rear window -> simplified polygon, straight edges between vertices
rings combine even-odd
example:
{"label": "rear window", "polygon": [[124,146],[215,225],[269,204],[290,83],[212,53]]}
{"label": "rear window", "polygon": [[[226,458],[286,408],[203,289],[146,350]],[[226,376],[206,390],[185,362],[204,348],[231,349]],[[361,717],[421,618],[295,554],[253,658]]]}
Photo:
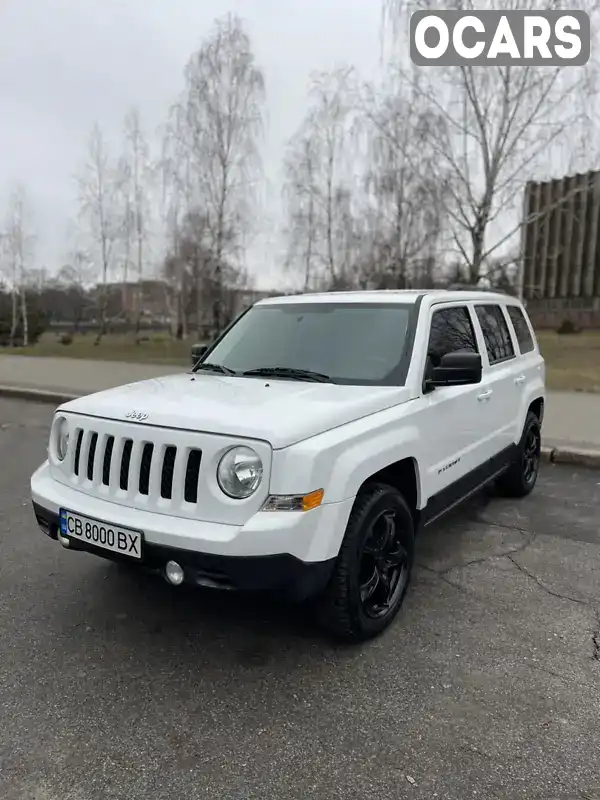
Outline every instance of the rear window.
{"label": "rear window", "polygon": [[501,307],[497,305],[477,305],[475,308],[482,330],[488,354],[490,365],[512,358],[515,354],[509,329]]}
{"label": "rear window", "polygon": [[507,311],[515,330],[521,353],[527,353],[535,350],[535,344],[526,319],[522,309],[517,306],[512,306],[508,305]]}

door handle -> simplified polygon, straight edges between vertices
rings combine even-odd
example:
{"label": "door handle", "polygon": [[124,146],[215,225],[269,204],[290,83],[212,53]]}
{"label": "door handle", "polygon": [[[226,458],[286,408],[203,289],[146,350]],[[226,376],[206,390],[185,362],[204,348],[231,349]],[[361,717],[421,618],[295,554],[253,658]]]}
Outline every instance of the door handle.
{"label": "door handle", "polygon": [[526,376],[524,375],[519,375],[515,380],[515,384],[520,385],[524,383],[526,379]]}
{"label": "door handle", "polygon": [[477,399],[481,402],[489,399],[493,393],[491,389],[489,389],[477,395]]}

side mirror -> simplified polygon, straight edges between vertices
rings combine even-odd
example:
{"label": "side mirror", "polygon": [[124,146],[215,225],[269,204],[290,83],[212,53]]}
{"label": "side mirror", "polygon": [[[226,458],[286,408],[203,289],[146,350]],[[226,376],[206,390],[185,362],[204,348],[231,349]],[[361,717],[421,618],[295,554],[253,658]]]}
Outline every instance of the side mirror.
{"label": "side mirror", "polygon": [[196,344],[192,346],[191,351],[192,366],[194,366],[207,350],[209,346],[205,345]]}
{"label": "side mirror", "polygon": [[432,374],[427,383],[427,388],[433,388],[439,386],[452,386],[477,384],[481,382],[482,374],[482,362],[480,353],[464,351],[456,351],[443,356],[439,365],[432,370]]}

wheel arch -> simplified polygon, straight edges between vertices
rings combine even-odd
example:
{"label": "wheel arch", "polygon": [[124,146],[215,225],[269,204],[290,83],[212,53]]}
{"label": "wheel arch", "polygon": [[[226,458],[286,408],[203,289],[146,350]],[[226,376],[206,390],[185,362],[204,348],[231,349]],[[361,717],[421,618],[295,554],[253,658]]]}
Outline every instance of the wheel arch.
{"label": "wheel arch", "polygon": [[537,416],[541,424],[543,421],[545,406],[545,402],[544,397],[540,396],[530,402],[527,413],[532,412]]}
{"label": "wheel arch", "polygon": [[518,444],[521,438],[528,414],[531,412],[535,413],[539,420],[541,425],[543,421],[545,406],[545,393],[543,387],[537,385],[533,385],[528,393],[522,397],[520,404],[518,417],[515,421],[514,434],[514,443]]}
{"label": "wheel arch", "polygon": [[399,491],[403,496],[412,512],[416,524],[418,520],[421,501],[421,485],[418,461],[413,457],[407,457],[389,464],[366,478],[358,489],[357,498],[370,485],[378,483],[388,485]]}

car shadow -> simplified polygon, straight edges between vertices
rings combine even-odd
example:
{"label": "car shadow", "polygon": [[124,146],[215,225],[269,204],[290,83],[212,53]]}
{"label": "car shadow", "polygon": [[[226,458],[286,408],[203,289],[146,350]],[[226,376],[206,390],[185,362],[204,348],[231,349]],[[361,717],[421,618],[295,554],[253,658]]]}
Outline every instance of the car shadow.
{"label": "car shadow", "polygon": [[[245,668],[264,667],[277,655],[279,659],[283,652],[295,653],[326,649],[342,659],[365,646],[336,641],[319,630],[311,606],[291,603],[270,595],[250,594],[187,586],[174,587],[158,576],[82,553],[71,555],[80,561],[79,579],[72,582],[76,596],[68,604],[70,611],[63,624],[74,634],[76,630],[93,638],[100,634],[103,641],[111,641],[124,650],[136,651],[165,648],[173,652],[185,646],[205,653],[208,642],[212,649],[227,650],[237,665]],[[417,545],[417,564],[431,552],[443,559],[449,559],[458,551],[464,550],[462,540],[464,530],[485,508],[494,494],[486,492],[468,501],[420,534]],[[403,623],[410,624],[411,590],[400,614],[400,625],[392,626],[397,635]],[[412,583],[420,583],[418,568]]]}
{"label": "car shadow", "polygon": [[129,630],[133,638],[146,637],[173,644],[178,641],[197,639],[214,642],[245,643],[239,653],[239,660],[246,666],[265,664],[268,654],[265,649],[266,640],[277,641],[280,648],[283,642],[316,642],[324,637],[315,626],[310,607],[285,602],[267,595],[250,594],[187,586],[173,587],[159,576],[109,562],[89,563],[93,556],[81,554],[82,559],[88,559],[85,581],[76,589],[83,618],[80,624],[91,630],[102,630],[103,635],[118,635],[120,639]]}
{"label": "car shadow", "polygon": [[495,487],[491,486],[485,488],[471,497],[464,501],[419,532],[416,543],[416,560],[417,564],[425,560],[434,553],[442,561],[449,561],[456,552],[464,550],[462,546],[466,540],[466,532],[471,526],[480,524],[489,525],[483,518],[486,511],[498,497]]}

